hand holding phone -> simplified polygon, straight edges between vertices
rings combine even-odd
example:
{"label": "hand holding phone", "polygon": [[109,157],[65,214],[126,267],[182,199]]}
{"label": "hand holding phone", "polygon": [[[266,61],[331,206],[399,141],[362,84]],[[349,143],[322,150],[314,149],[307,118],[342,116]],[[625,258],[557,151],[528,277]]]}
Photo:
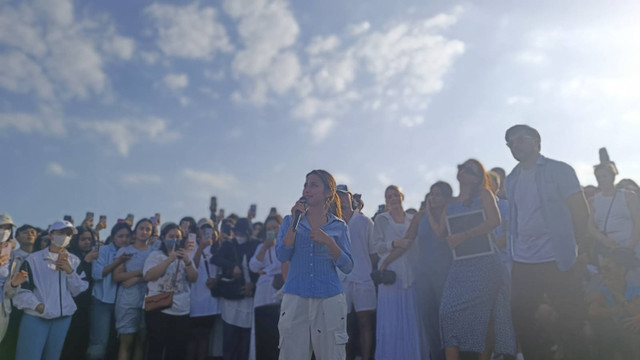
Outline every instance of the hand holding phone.
{"label": "hand holding phone", "polygon": [[8,241],[1,243],[0,260],[0,267],[8,262],[9,262],[10,258],[11,249],[12,249],[11,245]]}

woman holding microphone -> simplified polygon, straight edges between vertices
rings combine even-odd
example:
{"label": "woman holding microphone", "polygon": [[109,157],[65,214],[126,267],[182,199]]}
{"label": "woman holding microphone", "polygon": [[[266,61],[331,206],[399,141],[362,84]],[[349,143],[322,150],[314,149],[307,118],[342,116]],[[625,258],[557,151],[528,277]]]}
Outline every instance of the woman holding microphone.
{"label": "woman holding microphone", "polygon": [[[283,290],[284,296],[282,301],[278,328],[280,335],[280,359],[310,359],[312,351],[318,360],[346,358],[345,345],[348,340],[346,328],[347,307],[337,268],[346,274],[350,273],[353,267],[348,229],[346,225],[341,219],[340,201],[336,191],[336,183],[332,175],[323,170],[312,170],[306,177],[303,190],[303,198],[296,202],[290,214],[285,217],[278,233],[276,245],[276,255],[281,262],[290,262],[289,272]],[[298,226],[294,223],[300,218]]]}

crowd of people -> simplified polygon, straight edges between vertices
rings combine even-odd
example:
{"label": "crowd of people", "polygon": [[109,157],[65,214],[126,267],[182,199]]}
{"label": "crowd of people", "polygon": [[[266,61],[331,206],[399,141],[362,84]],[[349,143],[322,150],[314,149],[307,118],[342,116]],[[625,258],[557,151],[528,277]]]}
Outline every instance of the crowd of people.
{"label": "crowd of people", "polygon": [[189,215],[176,222],[161,222],[159,214],[133,222],[133,215],[116,222],[104,240],[98,234],[108,226],[103,218],[94,225],[92,214],[76,227],[71,218],[54,222],[45,230],[28,224],[16,225],[8,214],[0,214],[0,357],[4,359],[288,359],[376,359],[380,360],[455,359],[640,359],[640,188],[629,178],[616,182],[618,169],[603,148],[594,171],[596,186],[581,186],[571,165],[541,156],[541,137],[537,130],[524,124],[507,129],[504,140],[518,164],[508,175],[501,167],[488,171],[479,160],[470,159],[457,166],[458,194],[454,196],[452,186],[442,180],[431,185],[419,209],[404,209],[402,188],[389,184],[384,193],[384,205],[371,217],[362,213],[363,199],[322,169],[307,173],[301,195],[284,218],[273,207],[264,222],[255,221],[255,205],[245,217],[223,216],[212,198],[209,216],[197,221]]}

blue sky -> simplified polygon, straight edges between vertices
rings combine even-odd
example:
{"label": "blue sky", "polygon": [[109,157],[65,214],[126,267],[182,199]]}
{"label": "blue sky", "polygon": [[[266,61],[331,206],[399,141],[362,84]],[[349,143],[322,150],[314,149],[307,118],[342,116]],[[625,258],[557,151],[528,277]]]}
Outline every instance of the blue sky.
{"label": "blue sky", "polygon": [[182,215],[207,216],[208,196],[217,195],[220,208],[244,214],[251,203],[258,203],[258,219],[263,219],[272,205],[285,214],[300,195],[305,173],[316,168],[325,168],[362,195],[369,215],[383,199],[383,188],[392,183],[402,187],[406,195],[405,207],[417,207],[431,183],[442,178],[455,185],[455,165],[473,156],[489,167],[500,166],[510,170],[515,164],[504,144],[503,131],[514,123],[527,123],[541,130],[543,154],[572,163],[584,184],[594,183],[591,166],[597,162],[597,149],[606,145],[622,176],[640,179],[637,140],[640,128],[640,49],[637,1],[454,2],[450,1],[316,1],[252,0],[155,2],[133,1],[4,0],[0,2],[0,142],[5,165],[0,212],[10,213],[19,224],[30,223],[43,226],[70,213],[78,222],[87,210],[108,216],[109,224],[131,212],[139,218],[161,211],[164,220],[178,220]]}

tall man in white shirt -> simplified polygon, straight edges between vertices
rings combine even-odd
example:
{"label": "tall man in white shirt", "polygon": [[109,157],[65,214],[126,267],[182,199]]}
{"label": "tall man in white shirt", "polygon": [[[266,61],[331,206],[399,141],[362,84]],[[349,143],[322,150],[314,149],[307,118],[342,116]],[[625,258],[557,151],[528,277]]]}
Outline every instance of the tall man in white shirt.
{"label": "tall man in white shirt", "polygon": [[528,125],[516,125],[506,130],[505,139],[513,156],[519,163],[508,176],[506,183],[507,195],[510,205],[508,247],[513,258],[512,279],[512,307],[514,326],[526,360],[548,359],[553,357],[548,353],[550,345],[540,341],[546,334],[536,326],[536,313],[542,303],[548,300],[558,316],[555,338],[556,344],[566,355],[565,359],[584,359],[582,352],[586,347],[583,341],[583,322],[586,314],[580,279],[575,267],[579,242],[584,237],[589,217],[589,209],[574,170],[566,163],[546,158],[540,154],[541,140],[539,132]]}
{"label": "tall man in white shirt", "polygon": [[[353,209],[352,195],[346,185],[337,185],[336,191],[340,198],[343,220],[348,224],[354,267],[350,274],[342,276],[342,282],[349,312],[355,310],[357,318],[362,359],[370,359],[373,342],[373,334],[372,317],[377,304],[374,284],[370,276],[372,269],[371,255],[373,251],[369,249],[369,238],[373,228],[373,222],[367,217]],[[353,358],[353,351],[349,351],[349,356]],[[350,337],[349,342],[353,343],[354,339]],[[353,345],[348,347],[352,349]]]}

